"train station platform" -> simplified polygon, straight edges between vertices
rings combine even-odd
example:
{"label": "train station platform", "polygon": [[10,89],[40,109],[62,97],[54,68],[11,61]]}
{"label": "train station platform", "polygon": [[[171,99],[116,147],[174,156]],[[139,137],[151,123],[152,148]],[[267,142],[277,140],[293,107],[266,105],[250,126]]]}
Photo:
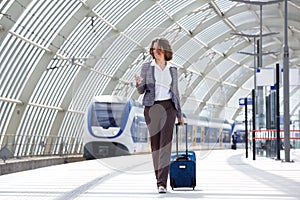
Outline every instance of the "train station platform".
{"label": "train station platform", "polygon": [[268,158],[262,157],[256,157],[256,161],[250,157],[245,159],[245,150],[228,150],[196,151],[197,161],[197,184],[195,190],[188,188],[177,189],[173,191],[169,185],[167,194],[158,194],[154,174],[152,168],[151,156],[148,154],[108,158],[96,160],[89,160],[47,167],[4,175],[0,176],[0,200],[24,200],[28,199],[33,200],[63,200],[74,199],[78,200],[123,199],[170,199],[174,200],[179,199],[246,199],[270,199],[275,200],[279,199],[290,200],[300,199],[300,150],[291,150],[291,158],[295,162],[283,162]]}

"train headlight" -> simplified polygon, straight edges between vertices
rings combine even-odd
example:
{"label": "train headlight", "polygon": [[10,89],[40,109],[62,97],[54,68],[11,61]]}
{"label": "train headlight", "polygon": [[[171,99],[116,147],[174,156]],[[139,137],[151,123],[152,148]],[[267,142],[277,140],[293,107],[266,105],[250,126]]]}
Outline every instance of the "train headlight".
{"label": "train headlight", "polygon": [[112,132],[113,137],[114,136],[118,134],[118,131],[116,130]]}

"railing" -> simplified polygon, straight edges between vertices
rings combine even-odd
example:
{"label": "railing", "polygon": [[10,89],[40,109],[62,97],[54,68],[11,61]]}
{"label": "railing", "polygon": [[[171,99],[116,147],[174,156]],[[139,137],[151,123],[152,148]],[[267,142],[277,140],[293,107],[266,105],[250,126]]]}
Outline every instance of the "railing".
{"label": "railing", "polygon": [[[256,148],[256,154],[265,155],[265,153],[267,157],[275,157],[276,153],[277,145],[277,130],[275,129],[271,129],[267,130],[254,130],[255,137],[253,139],[252,134],[252,132],[248,132],[248,140],[251,144],[254,140],[256,144],[255,150]],[[290,148],[300,148],[300,130],[290,130]],[[280,130],[280,150],[282,150],[285,148],[284,139],[284,130]]]}
{"label": "railing", "polygon": [[16,159],[24,157],[43,156],[62,156],[75,155],[82,154],[82,139],[75,137],[52,136],[38,135],[6,135],[1,138],[2,140],[2,146],[0,146],[0,158],[4,161],[11,158],[16,158]]}
{"label": "railing", "polygon": [[[275,129],[270,129],[268,130],[254,130],[255,134],[255,140],[277,140],[277,130]],[[291,141],[295,140],[296,141],[300,141],[300,130],[290,130],[290,139]],[[280,139],[283,140],[284,140],[284,130],[280,130]],[[252,140],[252,134],[248,133],[248,139],[251,140]]]}

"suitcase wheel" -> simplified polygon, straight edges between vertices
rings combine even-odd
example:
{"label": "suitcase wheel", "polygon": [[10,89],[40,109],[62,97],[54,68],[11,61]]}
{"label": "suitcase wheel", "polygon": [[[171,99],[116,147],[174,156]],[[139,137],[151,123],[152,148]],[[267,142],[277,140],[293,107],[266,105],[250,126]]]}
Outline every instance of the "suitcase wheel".
{"label": "suitcase wheel", "polygon": [[172,189],[173,190],[174,190],[175,184],[175,180],[173,179],[170,180],[170,185]]}
{"label": "suitcase wheel", "polygon": [[194,179],[196,178],[192,179],[192,187],[194,191],[196,184],[196,179]]}

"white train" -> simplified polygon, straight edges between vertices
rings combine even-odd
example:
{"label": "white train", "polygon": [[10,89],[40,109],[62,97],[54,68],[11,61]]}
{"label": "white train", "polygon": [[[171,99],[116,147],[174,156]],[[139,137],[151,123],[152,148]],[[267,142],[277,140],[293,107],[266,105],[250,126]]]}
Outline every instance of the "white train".
{"label": "white train", "polygon": [[[102,95],[93,98],[89,106],[86,114],[83,140],[84,146],[84,157],[88,159],[96,158],[109,157],[129,154],[146,152],[150,152],[150,146],[148,138],[148,132],[143,113],[143,107],[141,104],[134,100],[116,96]],[[185,121],[188,125],[188,141],[189,149],[195,150],[202,149],[230,148],[232,129],[232,123],[223,120],[203,118],[198,116],[184,115]],[[179,140],[179,149],[185,149],[185,135],[180,131],[178,136]],[[174,143],[176,134],[174,134]],[[172,148],[176,148],[174,144]]]}

